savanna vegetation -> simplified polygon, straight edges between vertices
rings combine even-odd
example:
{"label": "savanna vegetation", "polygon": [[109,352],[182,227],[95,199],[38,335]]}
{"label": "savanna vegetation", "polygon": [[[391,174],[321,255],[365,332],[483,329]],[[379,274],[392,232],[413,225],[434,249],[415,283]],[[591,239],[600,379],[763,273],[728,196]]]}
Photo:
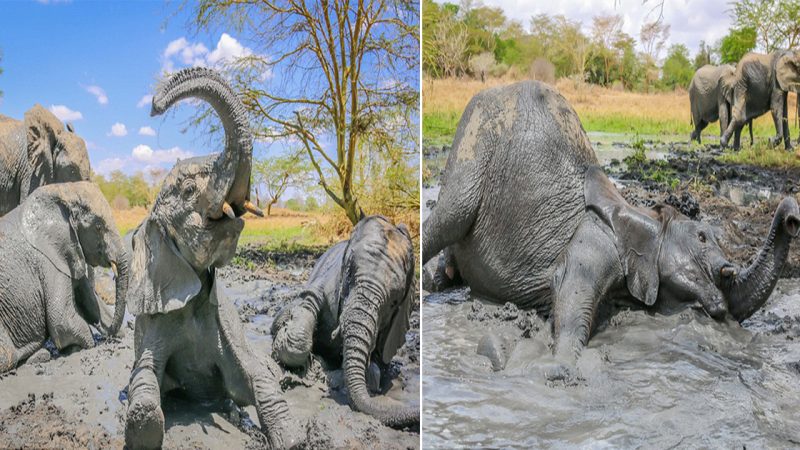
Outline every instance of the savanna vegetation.
{"label": "savanna vegetation", "polygon": [[[663,21],[657,10],[668,5],[644,3],[656,8],[651,21],[643,24],[635,36],[623,32],[624,19],[622,15],[595,16],[588,24],[560,15],[537,15],[523,20],[507,17],[502,9],[485,6],[471,0],[463,0],[458,4],[423,0],[423,133],[427,143],[449,144],[465,105],[474,94],[483,89],[523,79],[536,79],[555,85],[576,110],[586,130],[644,135],[688,135],[691,130],[689,102],[686,90],[696,69],[706,64],[735,63],[748,51],[768,52],[781,48],[796,48],[800,42],[800,0],[740,0],[731,2],[727,11],[732,20],[728,34],[718,42],[699,42],[694,54],[683,44],[665,45],[670,35],[670,25]],[[754,133],[758,138],[775,134],[771,118],[767,114],[754,122]],[[794,123],[796,95],[790,95],[790,121]],[[718,135],[718,124],[713,124],[704,131],[711,135]]]}

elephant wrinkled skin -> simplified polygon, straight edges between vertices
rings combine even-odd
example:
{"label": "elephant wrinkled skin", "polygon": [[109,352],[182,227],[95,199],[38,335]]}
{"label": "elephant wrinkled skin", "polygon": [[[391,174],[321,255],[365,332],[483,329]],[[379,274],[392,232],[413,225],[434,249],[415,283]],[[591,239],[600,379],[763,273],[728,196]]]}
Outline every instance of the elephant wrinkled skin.
{"label": "elephant wrinkled skin", "polygon": [[18,205],[37,188],[46,184],[79,181],[88,181],[90,177],[90,168],[88,155],[84,141],[73,132],[72,127],[68,125],[66,129],[58,118],[40,105],[36,105],[27,111],[22,122],[0,115],[0,174],[0,216],[7,213]]}
{"label": "elephant wrinkled skin", "polygon": [[194,97],[207,101],[219,116],[225,130],[226,144],[223,153],[179,161],[168,174],[148,215],[132,235],[131,287],[128,302],[130,311],[137,315],[134,341],[135,361],[128,389],[129,397],[125,437],[128,448],[156,448],[162,445],[165,428],[160,396],[174,390],[196,400],[230,398],[238,405],[255,405],[260,423],[273,448],[291,447],[299,441],[294,435],[300,429],[291,423],[278,381],[280,369],[274,361],[256,355],[247,343],[238,314],[216,278],[215,269],[224,265],[233,257],[244,223],[241,217],[246,211],[261,213],[249,201],[252,143],[246,111],[242,102],[217,72],[203,68],[181,70],[160,84],[152,100],[152,115],[159,115],[181,100]]}
{"label": "elephant wrinkled skin", "polygon": [[273,323],[272,329],[274,354],[279,361],[290,367],[300,367],[306,364],[312,351],[336,366],[342,365],[352,405],[356,409],[375,417],[388,426],[402,427],[419,424],[419,409],[400,406],[385,398],[371,398],[367,389],[366,374],[371,361],[382,369],[384,374],[396,352],[404,344],[415,293],[414,278],[414,259],[411,239],[404,225],[395,226],[383,216],[370,216],[361,220],[354,229],[349,240],[338,243],[327,251],[316,264],[305,287],[296,303],[282,311]]}
{"label": "elephant wrinkled skin", "polygon": [[539,82],[524,82],[484,91],[470,101],[460,121],[446,167],[438,202],[423,225],[423,262],[427,262],[445,248],[449,251],[436,279],[447,281],[459,274],[477,296],[534,309],[552,320],[556,365],[546,372],[549,378],[564,378],[591,335],[599,303],[611,299],[631,299],[657,311],[670,312],[689,302],[699,302],[710,316],[721,319],[728,314],[742,322],[766,302],[785,263],[791,239],[797,234],[800,223],[797,203],[791,196],[784,199],[776,211],[770,233],[754,262],[748,268],[738,268],[727,260],[710,226],[690,220],[666,204],[647,209],[634,207],[627,203],[597,164],[595,154],[575,112],[558,92]]}
{"label": "elephant wrinkled skin", "polygon": [[[47,339],[51,337],[58,350],[69,351],[94,346],[90,323],[109,335],[117,334],[124,316],[128,280],[128,258],[108,204],[97,186],[89,182],[52,184],[36,189],[22,204],[0,219],[0,372],[12,369],[41,349]],[[88,274],[90,266],[114,267],[117,273],[115,310],[112,314],[95,293]]]}

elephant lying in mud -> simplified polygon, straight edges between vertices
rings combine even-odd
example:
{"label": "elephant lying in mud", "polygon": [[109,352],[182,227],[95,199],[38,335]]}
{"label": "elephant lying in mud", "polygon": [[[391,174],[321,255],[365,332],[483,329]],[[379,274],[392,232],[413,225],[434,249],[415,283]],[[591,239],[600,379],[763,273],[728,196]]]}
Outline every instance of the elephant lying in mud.
{"label": "elephant lying in mud", "polygon": [[[58,349],[66,352],[95,346],[90,324],[109,335],[117,334],[123,318],[128,280],[128,259],[108,204],[97,186],[89,182],[52,184],[36,189],[22,204],[0,219],[0,373],[12,369],[38,352],[48,353],[42,346],[49,337]],[[89,266],[113,267],[116,274],[116,303],[113,315],[96,295],[88,273]]]}
{"label": "elephant lying in mud", "polygon": [[788,91],[800,92],[800,51],[783,50],[773,52],[767,55],[748,52],[738,63],[734,77],[733,105],[730,122],[721,139],[721,145],[725,147],[734,133],[741,130],[745,123],[771,110],[777,135],[770,139],[770,145],[777,146],[782,140],[787,150],[792,148],[789,134],[788,111]]}
{"label": "elephant lying in mud", "polygon": [[419,410],[398,405],[385,398],[371,398],[368,392],[366,374],[372,360],[385,372],[398,349],[404,344],[415,293],[414,278],[414,260],[412,242],[405,225],[394,226],[386,217],[372,216],[361,220],[354,229],[349,240],[338,243],[326,252],[316,264],[298,302],[283,310],[275,320],[272,327],[274,356],[288,367],[305,367],[312,350],[334,366],[344,365],[345,380],[353,407],[377,418],[386,425],[397,427],[411,426],[419,423]]}
{"label": "elephant lying in mud", "polygon": [[40,105],[36,105],[27,111],[22,122],[0,115],[0,161],[4,161],[0,166],[0,216],[4,215],[21,203],[36,188],[47,184],[76,181],[88,181],[90,177],[90,168],[88,155],[84,141],[74,133],[70,124],[65,128],[58,118]]}
{"label": "elephant lying in mud", "polygon": [[729,313],[739,322],[747,318],[765,303],[776,283],[788,253],[790,242],[800,227],[799,209],[793,197],[784,199],[776,211],[771,230],[760,253],[749,267],[740,269],[727,260],[709,225],[692,221],[665,204],[647,210],[629,205],[603,172],[575,112],[558,92],[538,82],[524,82],[484,91],[470,101],[460,121],[446,167],[438,202],[423,225],[423,259],[425,263],[447,247],[447,257],[436,278],[445,281],[461,276],[476,295],[533,309],[552,320],[556,365],[546,374],[550,379],[565,378],[591,335],[599,303],[612,299],[633,299],[656,311],[668,312],[688,302],[698,301],[710,316],[721,319]]}
{"label": "elephant lying in mud", "polygon": [[259,422],[273,448],[291,447],[297,443],[294,436],[300,427],[293,428],[278,380],[280,369],[274,361],[256,355],[247,342],[238,314],[216,278],[215,269],[228,263],[233,256],[244,222],[241,217],[246,211],[261,214],[249,201],[252,148],[253,142],[244,105],[218,73],[203,67],[181,70],[160,84],[152,100],[152,115],[159,115],[181,100],[193,97],[208,101],[219,117],[225,130],[225,147],[223,153],[179,161],[168,174],[148,215],[132,234],[131,288],[128,303],[130,311],[136,315],[134,348],[135,362],[128,388],[129,400],[125,437],[128,448],[156,448],[162,445],[164,430],[161,396],[173,390],[189,398],[203,401],[230,398],[238,405],[256,405]]}
{"label": "elephant lying in mud", "polygon": [[[701,133],[709,124],[719,120],[721,137],[728,125],[730,117],[735,85],[734,79],[736,67],[728,64],[718,66],[706,65],[697,70],[689,86],[689,94],[692,122],[695,127],[691,134],[690,140],[695,140],[701,144]],[[739,149],[741,129],[735,132],[734,147]],[[748,121],[750,136],[750,145],[753,146],[752,118]]]}

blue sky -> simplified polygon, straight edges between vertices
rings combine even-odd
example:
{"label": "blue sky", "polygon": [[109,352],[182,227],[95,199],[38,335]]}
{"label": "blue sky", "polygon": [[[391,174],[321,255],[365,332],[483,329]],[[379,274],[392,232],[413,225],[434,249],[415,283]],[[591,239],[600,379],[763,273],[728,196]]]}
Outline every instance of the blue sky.
{"label": "blue sky", "polygon": [[86,140],[93,170],[104,175],[118,169],[130,174],[153,167],[170,168],[176,159],[219,151],[222,144],[211,144],[196,130],[180,133],[193,110],[191,105],[180,106],[174,114],[151,118],[149,96],[161,72],[198,64],[210,66],[248,51],[235,34],[219,30],[209,34],[193,34],[187,29],[188,13],[176,14],[177,2],[145,1],[51,1],[47,2],[0,1],[0,49],[2,53],[0,87],[4,94],[0,101],[0,113],[18,119],[35,103],[39,103],[75,126],[76,133]]}

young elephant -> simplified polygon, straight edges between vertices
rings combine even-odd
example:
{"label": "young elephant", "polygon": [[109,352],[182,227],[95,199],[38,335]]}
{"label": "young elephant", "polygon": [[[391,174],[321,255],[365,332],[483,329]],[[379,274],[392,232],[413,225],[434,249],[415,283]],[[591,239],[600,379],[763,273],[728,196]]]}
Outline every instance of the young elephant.
{"label": "young elephant", "polygon": [[385,370],[399,348],[403,345],[414,300],[414,260],[411,240],[405,225],[395,226],[387,219],[378,215],[361,219],[353,231],[350,240],[338,243],[326,252],[316,264],[298,302],[283,311],[275,320],[272,327],[274,356],[286,366],[299,367],[306,365],[311,351],[335,365],[343,364],[346,384],[354,408],[377,418],[386,425],[397,427],[419,424],[419,409],[399,406],[385,398],[371,398],[367,390],[366,373],[371,360]]}
{"label": "young elephant", "polygon": [[789,135],[788,112],[788,91],[800,92],[800,51],[782,50],[767,54],[748,53],[738,63],[734,79],[733,107],[730,122],[721,139],[721,146],[726,147],[733,133],[740,129],[750,120],[758,117],[766,112],[771,111],[777,135],[770,139],[770,144],[775,147],[783,140],[786,149],[792,149]]}
{"label": "young elephant", "polygon": [[564,368],[572,365],[590,337],[599,303],[609,299],[629,298],[657,310],[668,311],[686,302],[699,301],[711,317],[720,318],[728,313],[741,322],[765,303],[775,285],[800,224],[797,202],[786,197],[778,207],[767,241],[750,267],[741,270],[726,260],[709,225],[689,220],[669,206],[660,205],[652,209],[635,208],[626,202],[600,168],[578,117],[561,95],[543,83],[525,82],[481,92],[470,101],[461,119],[447,164],[438,202],[423,225],[423,259],[425,263],[447,247],[452,255],[439,279],[453,278],[457,272],[478,296],[534,309],[552,318],[557,364],[548,376],[555,379],[568,375]]}
{"label": "young elephant", "polygon": [[[720,124],[720,137],[728,126],[733,100],[735,66],[728,64],[718,66],[706,65],[697,70],[689,86],[689,93],[692,122],[695,128],[691,134],[690,139],[701,143],[701,132],[709,124],[719,120]],[[737,130],[734,142],[734,147],[738,148],[741,130]],[[748,121],[750,136],[750,144],[753,145],[752,119]]]}
{"label": "young elephant", "polygon": [[275,362],[256,355],[246,341],[237,312],[216,279],[215,269],[226,264],[233,257],[244,223],[241,217],[246,211],[261,214],[249,201],[252,148],[252,138],[244,105],[219,74],[209,69],[193,68],[177,72],[159,86],[152,100],[152,115],[160,115],[180,100],[196,97],[209,102],[221,120],[226,136],[224,151],[220,154],[180,160],[168,174],[149,214],[132,234],[132,270],[129,308],[136,316],[134,349],[135,361],[128,389],[129,399],[125,437],[128,448],[157,448],[163,444],[164,420],[160,399],[163,394],[176,389],[189,398],[206,400],[229,397],[239,405],[255,405],[261,426],[273,448],[291,447],[297,443],[292,435],[300,430],[292,428],[278,382],[280,371]]}
{"label": "young elephant", "polygon": [[76,181],[88,181],[90,177],[90,168],[88,155],[84,141],[74,133],[69,124],[65,131],[64,126],[58,118],[40,105],[36,105],[25,113],[23,122],[0,115],[0,161],[4,161],[0,168],[0,217],[18,205],[32,192],[38,187],[48,184]]}
{"label": "young elephant", "polygon": [[[94,343],[90,324],[111,336],[118,332],[124,315],[128,276],[128,259],[108,204],[97,186],[88,181],[45,186],[36,190],[22,204],[0,219],[0,373],[14,368],[38,351],[47,353],[42,344],[50,337],[59,350],[68,351],[92,347]],[[116,274],[116,303],[113,315],[96,295],[88,274],[89,266],[113,267]]]}

